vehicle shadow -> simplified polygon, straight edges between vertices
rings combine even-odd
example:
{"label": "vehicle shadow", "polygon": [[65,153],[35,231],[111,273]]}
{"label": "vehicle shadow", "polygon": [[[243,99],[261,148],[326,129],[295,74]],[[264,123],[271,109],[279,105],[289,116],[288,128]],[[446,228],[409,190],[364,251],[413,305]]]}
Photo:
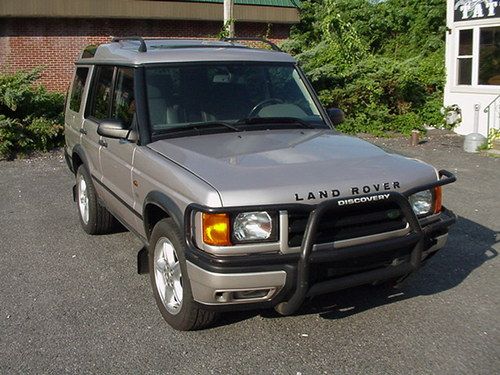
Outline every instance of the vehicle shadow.
{"label": "vehicle shadow", "polygon": [[303,307],[301,314],[317,314],[326,319],[341,319],[379,306],[397,302],[418,296],[436,294],[454,288],[463,282],[473,271],[499,254],[492,246],[500,242],[500,232],[496,232],[488,228],[460,216],[456,224],[451,228],[449,238],[446,246],[425,264],[421,270],[409,278],[397,289],[386,286],[374,286],[368,285],[315,298]]}
{"label": "vehicle shadow", "polygon": [[[499,254],[492,246],[500,242],[500,233],[465,218],[459,217],[456,224],[451,228],[447,245],[431,259],[426,264],[421,270],[405,281],[401,287],[397,289],[382,285],[378,286],[366,285],[326,295],[316,297],[306,302],[297,315],[317,314],[326,319],[340,319],[354,315],[367,310],[418,296],[436,294],[454,288],[463,282],[473,271]],[[263,310],[255,312],[250,311],[227,314],[223,314],[217,325],[228,325],[260,315],[265,318],[276,318],[280,316],[273,310]]]}

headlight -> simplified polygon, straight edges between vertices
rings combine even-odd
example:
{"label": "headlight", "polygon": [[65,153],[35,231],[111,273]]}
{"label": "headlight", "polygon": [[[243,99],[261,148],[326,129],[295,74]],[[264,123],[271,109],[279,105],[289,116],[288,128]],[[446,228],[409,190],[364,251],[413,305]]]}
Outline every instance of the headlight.
{"label": "headlight", "polygon": [[433,198],[434,200],[433,194],[431,190],[425,190],[416,193],[410,196],[409,201],[415,214],[418,215],[422,215],[430,213],[433,207]]}
{"label": "headlight", "polygon": [[261,212],[250,212],[240,213],[234,217],[233,224],[233,237],[238,241],[261,241],[270,239],[273,233],[273,220],[268,212],[263,211]]}

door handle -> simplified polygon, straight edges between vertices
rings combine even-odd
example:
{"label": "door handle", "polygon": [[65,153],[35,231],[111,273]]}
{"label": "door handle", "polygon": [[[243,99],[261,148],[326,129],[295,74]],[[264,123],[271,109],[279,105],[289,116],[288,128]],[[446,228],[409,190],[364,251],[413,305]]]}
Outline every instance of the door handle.
{"label": "door handle", "polygon": [[83,128],[80,128],[79,131],[81,134],[86,135],[87,135],[87,131]]}
{"label": "door handle", "polygon": [[98,141],[99,145],[100,145],[104,147],[107,147],[108,145],[108,144],[105,140],[101,139]]}

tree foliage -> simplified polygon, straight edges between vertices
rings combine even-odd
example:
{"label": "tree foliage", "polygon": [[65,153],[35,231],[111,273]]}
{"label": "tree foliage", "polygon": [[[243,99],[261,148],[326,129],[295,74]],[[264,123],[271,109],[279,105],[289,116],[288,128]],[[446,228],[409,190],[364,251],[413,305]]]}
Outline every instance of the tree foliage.
{"label": "tree foliage", "polygon": [[41,69],[35,69],[31,71],[20,71],[13,74],[0,74],[0,157],[11,157],[17,154],[26,154],[35,150],[46,151],[63,143],[63,108],[64,98],[61,94],[48,92],[41,86],[35,86],[34,82],[40,77]]}
{"label": "tree foliage", "polygon": [[292,29],[291,38],[282,47],[295,55],[319,94],[321,100],[326,107],[338,107],[346,111],[346,120],[338,129],[349,133],[362,132],[381,134],[388,132],[410,133],[413,128],[423,130],[425,125],[442,126],[443,120],[440,112],[445,78],[444,60],[446,5],[443,0],[387,0],[383,1],[357,0],[311,0],[302,2],[301,22]]}

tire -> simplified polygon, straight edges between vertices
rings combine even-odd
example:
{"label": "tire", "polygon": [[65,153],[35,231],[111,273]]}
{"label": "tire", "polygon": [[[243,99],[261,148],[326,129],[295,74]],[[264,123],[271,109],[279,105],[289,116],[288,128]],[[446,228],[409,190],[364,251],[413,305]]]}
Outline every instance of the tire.
{"label": "tire", "polygon": [[109,211],[98,202],[97,195],[89,173],[84,165],[80,165],[76,174],[76,199],[80,222],[82,227],[87,233],[92,235],[101,234],[106,234],[112,232],[116,223],[115,219]]}
{"label": "tire", "polygon": [[196,330],[206,328],[216,320],[217,316],[215,312],[206,310],[194,301],[186,268],[184,237],[171,219],[167,218],[158,222],[153,229],[150,240],[149,251],[149,273],[154,296],[158,307],[163,317],[171,327],[177,330],[184,331]]}

